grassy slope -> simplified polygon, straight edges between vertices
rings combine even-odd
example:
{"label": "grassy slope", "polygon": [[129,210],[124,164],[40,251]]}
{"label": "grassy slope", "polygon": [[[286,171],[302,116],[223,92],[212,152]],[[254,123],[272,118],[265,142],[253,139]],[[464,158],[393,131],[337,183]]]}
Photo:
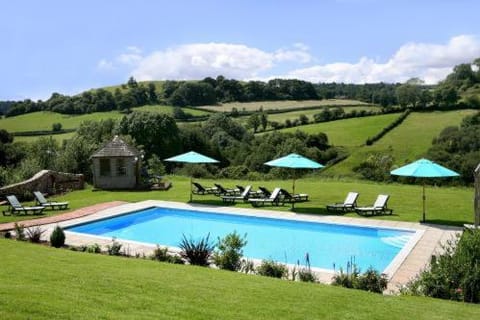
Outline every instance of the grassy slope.
{"label": "grassy slope", "polygon": [[[361,181],[341,181],[326,179],[320,179],[316,176],[297,180],[296,191],[309,193],[311,201],[296,205],[296,212],[300,213],[324,215],[329,214],[325,209],[325,204],[342,201],[350,190],[360,192],[359,205],[372,205],[378,193],[386,193],[392,196],[388,205],[395,210],[393,215],[375,217],[375,219],[396,220],[418,222],[421,217],[422,208],[421,187],[413,185],[384,184]],[[472,188],[434,187],[427,187],[427,222],[434,223],[456,225],[460,226],[464,223],[473,223],[472,205],[471,201],[473,192]],[[88,189],[72,192],[56,199],[60,201],[70,201],[72,209],[107,201],[120,200],[133,202],[152,199],[186,202],[189,198],[189,177],[172,176],[168,179],[173,182],[173,188],[167,191],[149,191],[141,192],[117,191],[113,192],[105,191],[94,191]],[[251,183],[256,190],[260,185],[266,186],[271,189],[278,186],[291,190],[292,180],[261,181],[211,180],[199,180],[208,187],[217,181],[227,187],[232,187],[238,184],[246,185]],[[199,196],[195,195],[193,200],[197,203],[217,205],[224,205],[219,197],[211,196]],[[0,216],[0,223],[19,220],[33,217],[31,216]],[[266,207],[267,209],[289,211],[289,205],[277,207]],[[248,203],[238,203],[234,206],[252,208]],[[356,213],[350,213],[346,216],[359,217]],[[46,211],[46,214],[55,214],[59,212]],[[316,173],[322,175],[321,171]]]}
{"label": "grassy slope", "polygon": [[415,160],[425,154],[428,149],[431,145],[433,138],[437,136],[445,127],[459,125],[462,119],[467,115],[472,114],[477,111],[469,110],[462,110],[458,111],[441,112],[423,113],[412,113],[404,122],[381,139],[371,146],[364,146],[359,148],[353,149],[350,157],[331,168],[329,168],[327,172],[334,175],[351,175],[352,169],[371,154],[374,153],[389,154],[393,156],[394,160],[397,165],[402,165],[410,161]]}
{"label": "grassy slope", "polygon": [[103,256],[50,248],[7,240],[0,240],[0,249],[2,253],[2,263],[0,299],[0,319],[91,319],[95,318],[116,319],[310,319],[469,319],[479,318],[480,306],[419,297],[393,297],[316,284],[299,283],[191,266],[169,265],[152,261]]}
{"label": "grassy slope", "polygon": [[211,106],[204,106],[198,107],[202,109],[207,109],[220,112],[230,112],[232,108],[236,108],[240,111],[244,109],[247,111],[255,111],[261,108],[264,110],[277,109],[298,108],[302,107],[323,106],[337,106],[360,105],[367,105],[366,103],[359,101],[355,100],[337,99],[330,99],[326,100],[311,100],[289,101],[269,101],[247,102],[246,103],[236,102],[226,103],[221,105]]}
{"label": "grassy slope", "polygon": [[51,137],[55,140],[61,145],[64,139],[65,140],[71,139],[74,136],[75,132],[68,132],[70,133],[56,134],[52,135],[36,136],[15,136],[14,139],[15,142],[26,142],[28,143],[35,142],[38,138],[43,137]]}
{"label": "grassy slope", "polygon": [[281,132],[295,132],[296,130],[300,130],[312,134],[320,132],[326,133],[331,144],[338,146],[359,146],[365,143],[366,139],[382,130],[386,126],[393,121],[400,115],[396,114],[388,114],[386,115],[374,116],[359,118],[355,118],[335,121],[282,129]]}
{"label": "grassy slope", "polygon": [[[52,123],[61,123],[64,129],[73,129],[78,128],[82,121],[90,120],[115,119],[120,119],[124,115],[117,111],[105,112],[99,112],[90,114],[78,115],[65,115],[57,113],[45,111],[46,112],[36,112],[8,118],[0,119],[0,127],[10,132],[16,132],[40,130],[52,130]],[[173,107],[169,106],[154,105],[156,106],[146,106],[132,109],[136,111],[144,111],[173,114]],[[208,115],[209,113],[201,110],[185,109],[185,112],[189,113],[195,116],[200,115]]]}

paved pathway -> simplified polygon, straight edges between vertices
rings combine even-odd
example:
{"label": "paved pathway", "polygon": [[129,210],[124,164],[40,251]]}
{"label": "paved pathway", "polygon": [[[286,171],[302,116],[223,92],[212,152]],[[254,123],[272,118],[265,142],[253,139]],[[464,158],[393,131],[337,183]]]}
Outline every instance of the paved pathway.
{"label": "paved pathway", "polygon": [[[25,227],[29,227],[33,226],[40,225],[50,224],[77,218],[83,217],[88,215],[93,214],[102,210],[114,207],[125,204],[127,202],[119,201],[114,201],[110,202],[106,202],[82,208],[72,211],[57,215],[34,219],[18,221],[18,223],[23,225]],[[8,223],[0,224],[0,231],[6,231],[14,229],[14,222]]]}

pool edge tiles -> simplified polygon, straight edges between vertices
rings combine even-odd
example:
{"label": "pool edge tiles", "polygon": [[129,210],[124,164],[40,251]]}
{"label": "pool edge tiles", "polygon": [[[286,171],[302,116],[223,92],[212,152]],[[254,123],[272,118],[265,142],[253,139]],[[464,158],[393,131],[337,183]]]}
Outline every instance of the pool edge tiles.
{"label": "pool edge tiles", "polygon": [[[403,226],[398,222],[394,222],[394,226],[384,224],[382,220],[370,220],[355,218],[350,218],[335,216],[318,216],[297,214],[290,212],[282,212],[265,210],[237,208],[232,207],[214,206],[150,200],[138,203],[123,205],[114,210],[97,214],[64,224],[65,227],[70,227],[95,221],[102,220],[131,213],[137,211],[155,207],[193,211],[199,211],[209,213],[248,216],[264,218],[288,220],[319,223],[324,224],[331,224],[350,227],[361,227],[399,231],[407,231],[412,233],[408,242],[403,247],[390,261],[383,271],[391,278],[403,261],[408,255],[418,240],[422,237],[423,231],[415,228]],[[143,244],[151,249],[156,247],[151,243],[146,243],[133,240],[126,240],[125,244]],[[334,270],[326,269],[316,268],[311,268],[316,271],[327,272],[331,275]],[[99,239],[107,240],[107,237],[93,236],[92,239]],[[123,240],[117,237],[117,240]],[[77,232],[76,235],[81,235]]]}

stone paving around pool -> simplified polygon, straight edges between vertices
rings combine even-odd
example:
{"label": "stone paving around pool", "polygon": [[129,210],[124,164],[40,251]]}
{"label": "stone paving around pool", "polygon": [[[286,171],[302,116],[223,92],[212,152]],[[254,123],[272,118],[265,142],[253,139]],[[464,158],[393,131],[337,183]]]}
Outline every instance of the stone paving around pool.
{"label": "stone paving around pool", "polygon": [[[455,227],[407,222],[345,217],[341,216],[319,216],[267,210],[203,205],[199,204],[149,200],[136,203],[130,203],[112,207],[81,217],[70,220],[44,225],[47,230],[44,237],[49,238],[50,233],[57,224],[64,228],[75,225],[115,216],[152,207],[162,207],[212,212],[230,214],[237,214],[249,216],[256,216],[328,223],[355,225],[364,226],[409,229],[417,232],[396,257],[385,271],[390,278],[387,292],[393,293],[398,292],[399,287],[405,284],[412,279],[423,269],[427,266],[432,255],[442,252],[443,244],[461,234],[462,229]],[[98,244],[104,248],[112,242],[111,238],[102,237],[72,232],[66,230],[66,244],[76,246]],[[122,244],[122,248],[130,255],[150,256],[157,245],[117,239]],[[311,268],[316,272],[319,279],[322,283],[330,283],[333,275],[333,271],[329,270]]]}

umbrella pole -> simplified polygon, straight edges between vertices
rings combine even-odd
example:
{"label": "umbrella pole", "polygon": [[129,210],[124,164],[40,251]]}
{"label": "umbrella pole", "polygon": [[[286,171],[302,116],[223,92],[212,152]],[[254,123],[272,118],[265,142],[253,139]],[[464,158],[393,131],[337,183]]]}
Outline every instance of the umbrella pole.
{"label": "umbrella pole", "polygon": [[[295,176],[293,180],[292,191],[292,195],[294,198],[295,192]],[[294,207],[295,201],[293,197],[291,200],[292,201],[292,205],[291,210],[294,211]]]}
{"label": "umbrella pole", "polygon": [[193,178],[191,175],[190,180],[190,201],[188,202],[192,202],[193,200],[193,186],[192,188],[193,182]]}
{"label": "umbrella pole", "polygon": [[426,211],[425,213],[426,209],[426,205],[425,201],[426,203],[425,190],[425,180],[423,180],[423,197],[422,195],[423,203],[423,220],[421,221],[425,222],[426,220]]}

